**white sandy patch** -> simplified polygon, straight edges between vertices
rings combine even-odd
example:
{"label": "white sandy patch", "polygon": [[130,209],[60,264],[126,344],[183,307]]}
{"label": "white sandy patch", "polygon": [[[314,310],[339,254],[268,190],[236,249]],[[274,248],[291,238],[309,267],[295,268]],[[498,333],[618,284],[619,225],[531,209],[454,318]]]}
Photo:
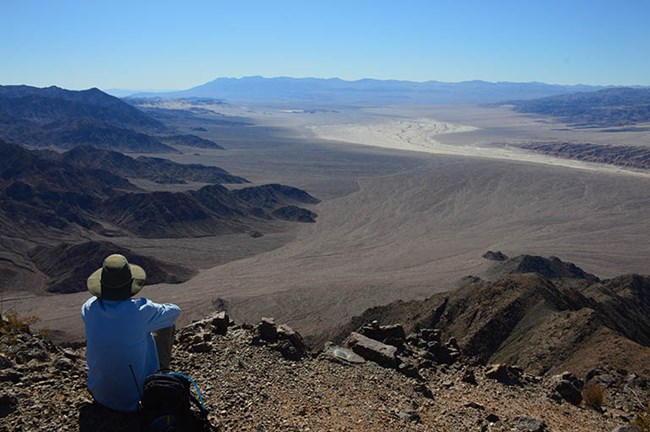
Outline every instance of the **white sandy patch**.
{"label": "white sandy patch", "polygon": [[338,125],[306,126],[320,138],[330,140],[342,141],[359,144],[403,150],[422,151],[441,153],[458,154],[458,147],[441,144],[433,138],[439,135],[444,134],[468,132],[478,130],[474,127],[427,119],[420,119],[408,120],[401,119],[363,124],[346,124]]}
{"label": "white sandy patch", "polygon": [[404,119],[355,124],[307,125],[306,129],[312,132],[317,137],[321,139],[400,150],[424,152],[438,154],[465,156],[528,162],[579,169],[623,174],[650,178],[650,173],[628,169],[611,165],[592,163],[554,157],[523,150],[517,147],[505,146],[493,146],[479,145],[470,142],[462,145],[456,145],[444,144],[435,139],[441,135],[471,132],[479,129],[471,126],[439,121],[423,118],[410,120]]}

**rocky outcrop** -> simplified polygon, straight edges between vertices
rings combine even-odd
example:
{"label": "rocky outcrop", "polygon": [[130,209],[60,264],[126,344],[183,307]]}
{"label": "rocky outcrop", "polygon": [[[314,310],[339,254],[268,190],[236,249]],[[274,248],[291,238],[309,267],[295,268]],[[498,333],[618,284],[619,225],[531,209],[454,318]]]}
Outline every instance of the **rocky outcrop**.
{"label": "rocky outcrop", "polygon": [[277,326],[273,318],[262,318],[260,323],[253,327],[253,334],[252,343],[262,345],[266,345],[280,352],[284,358],[292,360],[299,360],[307,354],[307,349],[300,334],[285,324]]}

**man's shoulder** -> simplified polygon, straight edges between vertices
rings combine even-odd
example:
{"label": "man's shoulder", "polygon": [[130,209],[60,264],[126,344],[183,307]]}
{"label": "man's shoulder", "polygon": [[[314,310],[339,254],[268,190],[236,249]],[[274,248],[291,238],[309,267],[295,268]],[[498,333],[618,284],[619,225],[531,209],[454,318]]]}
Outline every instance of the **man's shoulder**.
{"label": "man's shoulder", "polygon": [[141,297],[137,299],[132,299],[132,301],[138,300],[138,306],[143,307],[149,307],[159,309],[166,309],[173,308],[175,309],[180,308],[176,305],[171,303],[158,303],[144,297]]}
{"label": "man's shoulder", "polygon": [[82,313],[85,311],[90,309],[97,299],[98,298],[93,296],[85,301],[82,306]]}

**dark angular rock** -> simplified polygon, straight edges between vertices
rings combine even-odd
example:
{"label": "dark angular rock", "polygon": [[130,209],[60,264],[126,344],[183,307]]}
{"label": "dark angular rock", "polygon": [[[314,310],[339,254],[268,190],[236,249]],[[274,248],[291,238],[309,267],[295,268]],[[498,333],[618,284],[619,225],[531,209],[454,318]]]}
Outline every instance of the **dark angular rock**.
{"label": "dark angular rock", "polygon": [[416,346],[416,343],[420,340],[417,334],[415,333],[409,333],[406,338],[406,342],[412,345]]}
{"label": "dark angular rock", "polygon": [[433,366],[433,364],[431,360],[427,359],[418,359],[416,365],[418,369],[431,369]]}
{"label": "dark angular rock", "polygon": [[269,343],[273,343],[277,341],[277,328],[273,318],[267,318],[263,317],[260,323],[255,327],[257,337],[262,340]]}
{"label": "dark angular rock", "polygon": [[407,376],[411,378],[420,379],[422,379],[416,367],[413,363],[409,362],[401,362],[398,367],[398,371]]}
{"label": "dark angular rock", "polygon": [[0,354],[0,370],[3,370],[8,369],[14,367],[14,365],[10,358],[4,355],[5,354]]}
{"label": "dark angular rock", "polygon": [[281,340],[276,343],[276,348],[282,355],[285,359],[292,360],[298,360],[302,357],[302,353],[298,351],[294,345],[288,340]]}
{"label": "dark angular rock", "polygon": [[477,385],[477,382],[474,370],[470,368],[469,368],[464,371],[462,378],[461,376],[461,381],[474,385]]}
{"label": "dark angular rock", "polygon": [[560,376],[561,380],[564,380],[569,382],[575,386],[578,390],[582,390],[584,385],[583,386],[583,382],[572,373],[570,372],[563,372]]}
{"label": "dark angular rock", "polygon": [[483,411],[485,410],[485,407],[482,405],[478,403],[474,402],[468,402],[463,405],[464,407],[471,408]]}
{"label": "dark angular rock", "polygon": [[191,352],[200,353],[204,353],[211,352],[212,350],[212,346],[210,343],[206,342],[200,342],[190,346],[190,350]]}
{"label": "dark angular rock", "polygon": [[49,360],[49,354],[45,350],[45,349],[39,346],[33,346],[25,350],[21,350],[17,352],[15,357],[16,363],[20,364],[24,364],[29,362],[30,360],[35,359],[39,361],[44,362]]}
{"label": "dark angular rock", "polygon": [[74,366],[74,362],[71,360],[65,357],[61,357],[59,358],[58,358],[53,362],[53,366],[58,369],[66,371],[72,369]]}
{"label": "dark angular rock", "polygon": [[492,365],[487,369],[485,374],[486,378],[492,379],[506,385],[520,385],[519,374],[517,373],[517,369],[510,367],[504,364],[496,364]]}
{"label": "dark angular rock", "polygon": [[570,381],[564,380],[560,380],[554,385],[553,391],[557,393],[562,399],[574,405],[578,406],[582,401],[582,395],[580,391]]}
{"label": "dark angular rock", "polygon": [[400,350],[401,351],[403,351],[405,347],[405,339],[396,338],[392,337],[387,338],[382,341],[386,344],[394,346]]}
{"label": "dark angular rock", "polygon": [[490,423],[496,423],[500,421],[500,419],[497,415],[492,413],[493,414],[488,414],[485,418],[486,421]]}
{"label": "dark angular rock", "polygon": [[226,334],[228,328],[230,324],[230,319],[225,311],[220,311],[215,314],[211,322],[213,326],[213,331],[218,334]]}
{"label": "dark angular rock", "polygon": [[456,338],[452,337],[453,338],[450,338],[446,344],[446,345],[448,348],[452,348],[456,350],[458,350],[460,349]]}
{"label": "dark angular rock", "polygon": [[515,430],[521,432],[544,432],[546,429],[546,423],[542,420],[541,420],[526,416],[517,416],[510,422],[510,426]]}
{"label": "dark angular rock", "polygon": [[399,412],[398,415],[401,419],[419,423],[421,419],[416,409],[412,408],[408,409],[406,409]]}
{"label": "dark angular rock", "polygon": [[621,425],[612,430],[612,432],[643,432],[643,431],[639,426],[631,425]]}
{"label": "dark angular rock", "polygon": [[421,339],[427,342],[441,342],[441,331],[438,329],[431,329],[425,328],[420,330],[417,336]]}
{"label": "dark angular rock", "polygon": [[11,368],[0,371],[0,382],[8,382],[17,383],[21,380],[22,374]]}
{"label": "dark angular rock", "polygon": [[[379,326],[377,321],[362,326],[359,333],[365,336],[387,344],[389,339],[393,341],[398,340],[404,341],[406,337],[403,327],[399,324],[393,325]],[[395,343],[391,343],[392,346]]]}
{"label": "dark angular rock", "polygon": [[432,392],[429,387],[424,384],[420,383],[415,386],[415,391],[421,394],[425,397],[431,399],[433,399],[434,396]]}
{"label": "dark angular rock", "polygon": [[18,401],[15,396],[8,394],[4,393],[0,395],[0,419],[10,414],[15,411],[18,407]]}
{"label": "dark angular rock", "polygon": [[396,368],[397,364],[396,353],[396,347],[384,344],[380,342],[355,332],[352,332],[346,341],[349,348],[357,354],[364,358],[364,359],[372,361],[382,366],[390,368]]}
{"label": "dark angular rock", "polygon": [[283,356],[288,359],[293,360],[298,360],[302,358],[307,351],[307,349],[300,334],[287,325],[284,324],[277,327],[278,346]]}
{"label": "dark angular rock", "polygon": [[504,254],[500,251],[494,251],[488,250],[487,252],[482,255],[482,257],[488,260],[495,261],[504,261],[508,259],[507,255]]}

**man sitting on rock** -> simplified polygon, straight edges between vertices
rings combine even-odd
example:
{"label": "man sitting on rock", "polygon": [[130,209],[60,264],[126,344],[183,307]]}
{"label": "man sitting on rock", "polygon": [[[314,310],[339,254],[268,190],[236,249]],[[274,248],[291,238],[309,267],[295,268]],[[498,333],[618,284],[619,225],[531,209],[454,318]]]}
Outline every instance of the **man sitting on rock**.
{"label": "man sitting on rock", "polygon": [[144,298],[131,298],[141,290],[146,280],[145,271],[140,267],[129,263],[123,255],[115,254],[107,257],[103,263],[103,267],[94,272],[87,280],[88,291],[95,296],[85,302],[82,308],[82,316],[85,324],[86,340],[86,352],[88,368],[88,388],[97,402],[115,411],[136,412],[143,384],[147,376],[161,369],[169,369],[171,358],[174,323],[181,311],[178,306],[171,304],[158,304]]}

